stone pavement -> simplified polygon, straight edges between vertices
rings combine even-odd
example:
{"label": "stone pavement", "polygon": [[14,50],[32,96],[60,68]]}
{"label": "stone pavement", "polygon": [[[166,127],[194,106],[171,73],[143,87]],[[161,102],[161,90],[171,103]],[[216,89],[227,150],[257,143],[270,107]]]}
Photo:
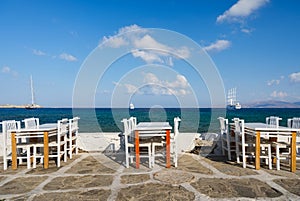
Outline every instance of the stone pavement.
{"label": "stone pavement", "polygon": [[146,161],[142,161],[141,169],[135,169],[134,163],[130,168],[126,169],[123,164],[125,154],[118,152],[91,153],[83,152],[75,156],[71,161],[70,159],[59,168],[56,167],[54,161],[51,161],[49,169],[45,170],[40,164],[36,169],[26,169],[26,165],[20,165],[16,171],[11,170],[11,166],[7,171],[3,171],[2,163],[0,167],[0,200],[118,200],[123,201],[128,200],[300,200],[300,172],[299,165],[296,173],[292,173],[288,171],[288,167],[283,167],[282,171],[273,170],[269,170],[264,167],[257,171],[250,167],[245,169],[235,163],[224,160],[224,157],[216,156],[203,157],[199,155],[187,153],[183,154],[179,160],[178,168],[173,167],[169,169],[164,168],[164,159],[158,158],[154,169],[149,169]]}

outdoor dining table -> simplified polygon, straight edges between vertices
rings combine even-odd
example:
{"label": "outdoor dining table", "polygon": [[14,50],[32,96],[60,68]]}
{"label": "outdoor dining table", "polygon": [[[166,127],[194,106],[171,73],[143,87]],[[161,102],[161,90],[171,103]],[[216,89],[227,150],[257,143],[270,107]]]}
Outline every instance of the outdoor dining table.
{"label": "outdoor dining table", "polygon": [[281,131],[283,133],[288,133],[288,136],[291,138],[290,143],[291,148],[290,157],[290,171],[295,173],[296,169],[296,138],[297,132],[300,132],[300,129],[284,127],[282,126],[277,127],[273,127],[267,124],[263,123],[245,123],[245,131],[252,133],[255,137],[256,141],[255,144],[255,169],[258,170],[260,169],[260,143],[261,137],[265,137],[265,134],[272,133],[270,136],[272,136],[272,134],[277,133],[279,136]]}
{"label": "outdoor dining table", "polygon": [[135,139],[136,159],[136,168],[139,168],[140,164],[139,141],[140,138],[154,137],[161,136],[165,136],[166,138],[166,168],[170,168],[171,165],[170,160],[170,133],[172,128],[169,124],[168,122],[140,122],[135,128]]}
{"label": "outdoor dining table", "polygon": [[56,133],[57,135],[57,124],[55,123],[50,123],[46,124],[42,124],[37,127],[39,128],[22,128],[17,130],[13,130],[11,131],[12,151],[12,169],[15,170],[17,169],[17,147],[16,134],[29,133],[33,135],[33,136],[36,134],[43,133],[44,153],[44,168],[47,169],[49,165],[49,133]]}

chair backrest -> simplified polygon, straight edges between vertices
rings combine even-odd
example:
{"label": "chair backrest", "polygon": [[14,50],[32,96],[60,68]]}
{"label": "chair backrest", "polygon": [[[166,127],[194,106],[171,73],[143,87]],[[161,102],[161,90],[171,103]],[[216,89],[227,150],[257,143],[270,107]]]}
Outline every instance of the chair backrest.
{"label": "chair backrest", "polygon": [[220,133],[223,134],[225,133],[226,135],[228,132],[228,119],[226,119],[223,117],[219,117],[218,120],[219,118],[220,128]]}
{"label": "chair backrest", "polygon": [[137,118],[135,117],[130,117],[129,120],[129,130],[132,131],[134,130],[137,124]]}
{"label": "chair backrest", "polygon": [[68,132],[68,123],[69,123],[68,119],[61,119],[63,120],[58,120],[58,125],[57,123],[58,128],[58,132],[60,136],[66,135]]}
{"label": "chair backrest", "polygon": [[123,134],[125,135],[129,135],[130,133],[129,124],[129,120],[128,119],[124,119],[121,121],[123,124]]}
{"label": "chair backrest", "polygon": [[1,121],[2,126],[2,130],[3,144],[4,153],[2,154],[6,154],[9,150],[10,152],[11,138],[11,134],[10,130],[16,130],[20,129],[21,125],[20,121],[11,120]]}
{"label": "chair backrest", "polygon": [[244,135],[244,120],[242,119],[236,118],[232,119],[234,120],[235,129],[235,133],[239,135]]}
{"label": "chair backrest", "polygon": [[174,120],[174,134],[176,137],[179,133],[179,122],[182,120],[178,117],[175,117]]}
{"label": "chair backrest", "polygon": [[[78,117],[73,117],[75,118],[69,119],[69,125],[70,133],[73,133],[78,131],[79,130],[79,126],[78,123],[80,118]],[[64,120],[63,118],[62,120]]]}
{"label": "chair backrest", "polygon": [[266,117],[266,124],[270,126],[268,127],[277,128],[279,127],[279,121],[283,119],[282,118],[275,116],[269,116],[271,117]]}
{"label": "chair backrest", "polygon": [[288,127],[291,128],[300,128],[300,117],[295,117],[288,119]]}
{"label": "chair backrest", "polygon": [[40,128],[39,127],[39,118],[33,118],[35,117],[30,118],[27,118],[21,121],[24,122],[25,128],[30,129]]}

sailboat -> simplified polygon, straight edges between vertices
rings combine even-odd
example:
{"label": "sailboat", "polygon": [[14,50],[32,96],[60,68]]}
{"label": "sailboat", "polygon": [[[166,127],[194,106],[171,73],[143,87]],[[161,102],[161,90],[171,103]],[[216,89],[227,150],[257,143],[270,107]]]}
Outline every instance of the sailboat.
{"label": "sailboat", "polygon": [[132,103],[130,103],[129,107],[132,111],[134,108],[134,104]]}
{"label": "sailboat", "polygon": [[33,83],[32,76],[30,76],[30,80],[31,92],[31,104],[26,105],[25,108],[26,109],[33,109],[40,108],[40,106],[34,103],[34,94]]}
{"label": "sailboat", "polygon": [[231,88],[233,89],[228,90],[227,100],[228,104],[227,105],[227,109],[232,110],[237,109],[241,109],[241,105],[238,101],[237,103],[236,96],[236,88]]}

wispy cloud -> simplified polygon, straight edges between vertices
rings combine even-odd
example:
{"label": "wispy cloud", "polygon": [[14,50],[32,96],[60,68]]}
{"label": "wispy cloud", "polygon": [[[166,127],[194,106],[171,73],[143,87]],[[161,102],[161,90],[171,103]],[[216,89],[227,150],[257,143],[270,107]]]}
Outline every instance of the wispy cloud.
{"label": "wispy cloud", "polygon": [[32,51],[34,55],[41,56],[45,56],[46,54],[46,53],[40,50],[33,49],[33,51]]}
{"label": "wispy cloud", "polygon": [[115,35],[111,36],[104,36],[99,44],[106,47],[117,48],[124,47],[122,46],[127,46],[131,48],[130,50],[133,56],[133,57],[141,59],[147,63],[158,63],[165,64],[170,66],[174,66],[173,60],[174,58],[179,59],[184,59],[189,58],[190,54],[189,48],[184,46],[180,47],[172,47],[159,42],[155,38],[151,36],[151,34],[148,30],[141,27],[137,25],[130,25],[132,26],[127,26],[120,29]]}
{"label": "wispy cloud", "polygon": [[251,34],[252,33],[254,29],[243,28],[242,27],[241,32],[248,34]]}
{"label": "wispy cloud", "polygon": [[287,93],[285,92],[280,91],[276,92],[278,91],[273,91],[270,96],[276,98],[283,98],[287,97]]}
{"label": "wispy cloud", "polygon": [[300,72],[295,72],[297,73],[293,73],[289,75],[290,81],[293,82],[300,82]]}
{"label": "wispy cloud", "polygon": [[68,62],[73,62],[77,61],[77,58],[70,54],[67,53],[63,53],[59,55],[59,58],[63,60],[70,61]]}
{"label": "wispy cloud", "polygon": [[230,9],[225,11],[223,14],[218,16],[216,21],[219,23],[226,22],[224,21],[231,22],[242,22],[245,18],[249,16],[257,10],[269,2],[269,0],[239,0],[238,2],[231,7],[230,8]]}
{"label": "wispy cloud", "polygon": [[9,68],[11,67],[6,66],[2,67],[2,68],[1,72],[4,73],[10,73],[11,69]]}
{"label": "wispy cloud", "polygon": [[209,52],[212,51],[218,51],[216,52],[224,50],[230,47],[231,46],[231,42],[227,40],[218,40],[208,46],[204,47],[203,49]]}
{"label": "wispy cloud", "polygon": [[1,72],[5,74],[9,74],[15,77],[19,74],[18,73],[10,68],[9,66],[3,66],[1,70]]}
{"label": "wispy cloud", "polygon": [[282,79],[283,81],[284,77],[285,76],[281,76],[280,79],[275,79],[267,81],[267,84],[268,86],[279,85]]}

